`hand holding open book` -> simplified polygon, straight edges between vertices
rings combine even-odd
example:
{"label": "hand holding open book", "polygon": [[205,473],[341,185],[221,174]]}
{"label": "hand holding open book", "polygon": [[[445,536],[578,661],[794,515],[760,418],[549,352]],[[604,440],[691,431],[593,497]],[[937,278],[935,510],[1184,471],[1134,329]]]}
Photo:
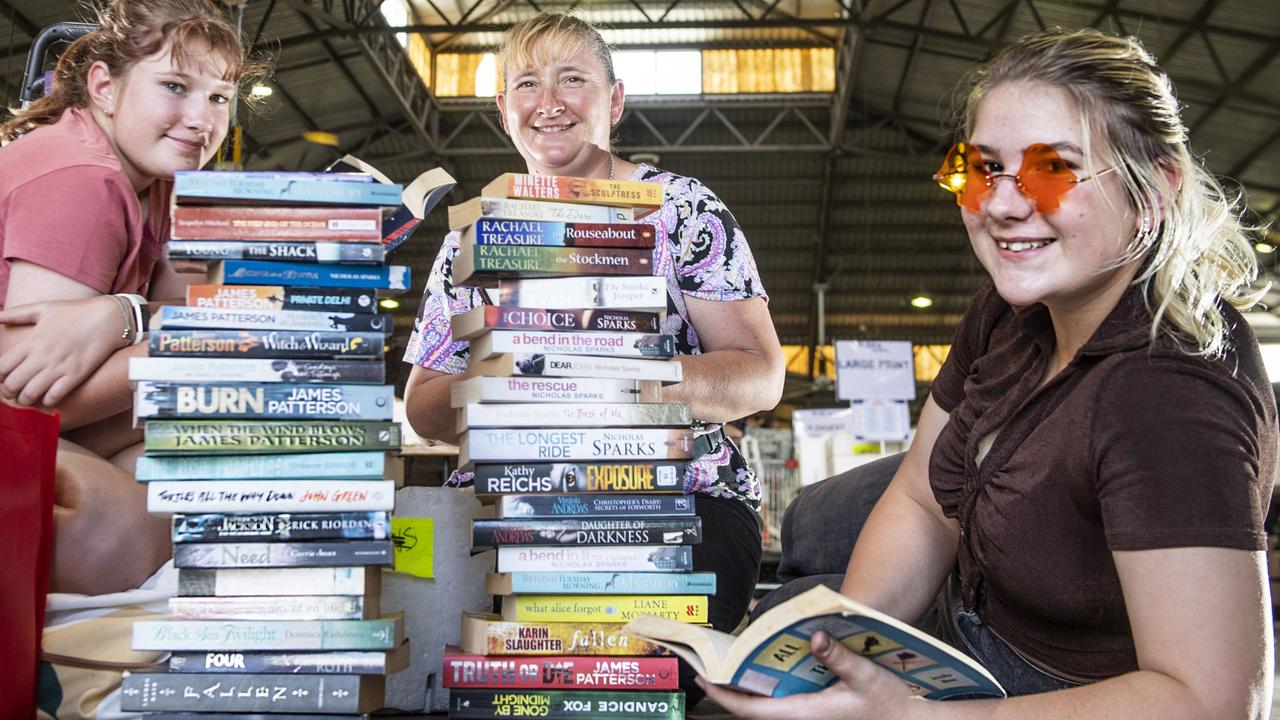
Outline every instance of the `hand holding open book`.
{"label": "hand holding open book", "polygon": [[1005,691],[984,668],[957,650],[904,623],[820,585],[768,611],[736,637],[707,628],[644,615],[626,624],[625,631],[670,648],[710,682],[751,694],[774,697],[821,691],[839,679],[811,653],[810,640],[820,629],[846,647],[896,674],[916,695],[937,700],[960,697],[1005,697]]}

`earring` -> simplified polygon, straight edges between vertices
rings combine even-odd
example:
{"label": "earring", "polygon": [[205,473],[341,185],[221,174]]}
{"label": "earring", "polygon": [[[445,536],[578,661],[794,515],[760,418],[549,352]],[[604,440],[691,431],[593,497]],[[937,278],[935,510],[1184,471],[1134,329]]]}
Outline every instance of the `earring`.
{"label": "earring", "polygon": [[1151,220],[1150,216],[1144,214],[1137,238],[1144,247],[1148,247],[1155,243],[1156,237],[1156,233]]}

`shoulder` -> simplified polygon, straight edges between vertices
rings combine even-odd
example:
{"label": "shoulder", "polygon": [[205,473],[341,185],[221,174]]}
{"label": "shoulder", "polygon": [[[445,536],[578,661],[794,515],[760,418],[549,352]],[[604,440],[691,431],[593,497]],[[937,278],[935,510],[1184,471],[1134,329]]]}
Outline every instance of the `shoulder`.
{"label": "shoulder", "polygon": [[64,169],[79,168],[81,172],[104,174],[113,172],[123,177],[119,160],[102,131],[88,113],[73,108],[67,110],[56,123],[37,128],[0,149],[0,177],[11,181],[39,177],[47,173]]}

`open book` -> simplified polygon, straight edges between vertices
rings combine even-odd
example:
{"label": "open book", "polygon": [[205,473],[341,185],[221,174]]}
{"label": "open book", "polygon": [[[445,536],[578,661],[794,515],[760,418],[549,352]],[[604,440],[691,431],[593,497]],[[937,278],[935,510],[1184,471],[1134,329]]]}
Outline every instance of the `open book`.
{"label": "open book", "polygon": [[822,629],[849,648],[897,674],[918,696],[936,700],[960,697],[1005,697],[1005,691],[984,668],[957,650],[904,623],[820,585],[797,596],[764,613],[738,636],[645,614],[632,620],[624,628],[627,633],[667,646],[711,682],[756,695],[778,697],[821,690],[838,679],[810,653],[810,637]]}
{"label": "open book", "polygon": [[[456,184],[456,180],[443,168],[434,168],[421,174],[405,187],[401,195],[402,204],[383,220],[383,241],[388,254],[406,241],[419,224]],[[376,168],[352,155],[345,155],[327,168],[325,172],[361,172],[372,176],[377,183],[392,184],[391,180]]]}

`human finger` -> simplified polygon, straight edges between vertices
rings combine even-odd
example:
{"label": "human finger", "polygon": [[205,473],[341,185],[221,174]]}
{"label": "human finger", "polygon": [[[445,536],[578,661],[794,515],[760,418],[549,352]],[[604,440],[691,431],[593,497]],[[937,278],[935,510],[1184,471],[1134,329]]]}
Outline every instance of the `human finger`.
{"label": "human finger", "polygon": [[22,404],[18,399],[20,394],[27,384],[40,370],[39,365],[29,356],[25,356],[20,363],[5,375],[2,385],[5,398]]}
{"label": "human finger", "polygon": [[59,377],[58,372],[51,367],[47,367],[34,374],[24,385],[18,395],[17,400],[20,405],[35,405],[46,393],[55,380]]}
{"label": "human finger", "polygon": [[55,406],[80,384],[80,379],[67,375],[63,375],[54,381],[46,392],[41,402],[44,406],[49,407]]}
{"label": "human finger", "polygon": [[777,702],[771,699],[751,696],[718,686],[702,677],[697,677],[696,682],[706,693],[706,695],[736,717],[759,720],[769,717],[766,713],[767,708],[761,706],[768,703]]}
{"label": "human finger", "polygon": [[34,324],[43,316],[43,310],[39,303],[8,308],[0,310],[0,324]]}

